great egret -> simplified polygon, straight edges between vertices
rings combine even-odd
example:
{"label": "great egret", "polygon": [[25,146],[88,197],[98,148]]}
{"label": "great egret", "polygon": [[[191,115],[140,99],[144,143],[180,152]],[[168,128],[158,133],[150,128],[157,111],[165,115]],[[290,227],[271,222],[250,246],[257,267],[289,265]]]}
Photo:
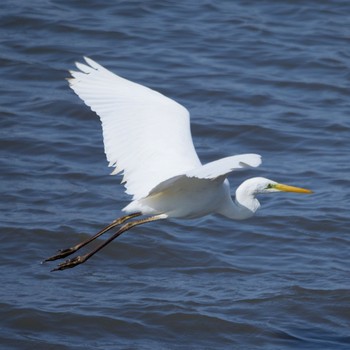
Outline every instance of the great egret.
{"label": "great egret", "polygon": [[257,177],[246,180],[238,188],[234,199],[231,198],[229,183],[227,179],[228,174],[239,169],[259,166],[262,158],[256,154],[245,154],[228,157],[202,165],[195,150],[191,137],[189,112],[183,106],[159,93],[146,87],[119,77],[89,58],[85,58],[86,64],[75,63],[79,71],[71,71],[70,86],[79,97],[98,114],[102,122],[104,147],[109,165],[115,168],[112,174],[123,172],[123,181],[127,193],[133,196],[131,203],[122,210],[128,214],[117,219],[90,238],[70,248],[62,250],[44,261],[50,261],[67,257],[106,232],[132,218],[143,215],[147,217],[126,223],[111,237],[89,253],[63,262],[55,270],[62,270],[74,267],[84,262],[117,237],[134,226],[166,218],[194,218],[214,213],[238,220],[252,217],[261,205],[255,195],[282,191],[286,192],[311,193],[310,190],[281,184],[265,178]]}

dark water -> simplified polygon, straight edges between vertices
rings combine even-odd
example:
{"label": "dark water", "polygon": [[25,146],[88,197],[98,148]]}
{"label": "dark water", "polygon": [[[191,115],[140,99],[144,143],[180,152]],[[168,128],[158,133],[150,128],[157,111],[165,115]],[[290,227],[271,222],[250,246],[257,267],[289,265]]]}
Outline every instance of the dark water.
{"label": "dark water", "polygon": [[[350,238],[349,234],[350,182],[349,150],[350,142],[350,3],[346,1],[140,1],[2,0],[1,5],[0,58],[1,232],[0,349],[342,349],[350,349]],[[85,54],[118,73],[158,90],[187,106],[191,110],[194,142],[203,162],[238,153],[254,152],[262,154],[264,163],[260,169],[239,174],[230,178],[233,189],[247,177],[265,176],[278,181],[314,189],[314,196],[278,194],[260,198],[262,207],[255,218],[240,223],[213,216],[191,221],[172,221],[152,224],[130,231],[85,264],[72,270],[49,273],[54,264],[39,264],[42,260],[55,252],[89,236],[118,216],[128,200],[116,177],[109,176],[98,118],[81,103],[66,84],[67,71]]]}

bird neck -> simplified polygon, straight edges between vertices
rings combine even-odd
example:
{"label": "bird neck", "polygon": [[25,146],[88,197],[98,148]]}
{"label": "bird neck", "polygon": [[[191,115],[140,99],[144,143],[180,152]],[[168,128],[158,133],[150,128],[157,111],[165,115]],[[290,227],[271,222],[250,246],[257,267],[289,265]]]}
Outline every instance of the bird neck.
{"label": "bird neck", "polygon": [[220,213],[225,216],[232,219],[237,220],[241,220],[246,219],[252,217],[259,208],[260,204],[256,197],[255,189],[251,188],[248,183],[244,182],[237,188],[235,195],[235,199],[230,198],[229,204],[222,208]]}

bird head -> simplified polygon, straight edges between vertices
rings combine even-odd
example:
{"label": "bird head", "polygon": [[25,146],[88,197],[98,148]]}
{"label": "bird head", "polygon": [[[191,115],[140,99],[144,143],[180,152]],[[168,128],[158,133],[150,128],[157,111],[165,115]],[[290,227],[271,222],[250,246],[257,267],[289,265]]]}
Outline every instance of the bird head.
{"label": "bird head", "polygon": [[260,177],[255,177],[257,178],[252,178],[244,182],[250,187],[250,189],[251,193],[256,194],[268,193],[281,192],[290,192],[308,194],[313,192],[310,190],[298,187],[282,184],[266,178]]}

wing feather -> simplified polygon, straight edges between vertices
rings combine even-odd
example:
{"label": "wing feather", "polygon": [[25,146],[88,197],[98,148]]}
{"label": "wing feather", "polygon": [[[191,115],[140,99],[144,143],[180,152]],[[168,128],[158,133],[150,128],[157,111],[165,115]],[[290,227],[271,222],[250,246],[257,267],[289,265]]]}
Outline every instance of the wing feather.
{"label": "wing feather", "polygon": [[243,155],[229,156],[200,166],[189,171],[184,174],[172,177],[162,182],[150,191],[150,195],[154,195],[170,188],[181,187],[181,184],[185,184],[190,182],[194,178],[201,180],[209,181],[216,180],[224,182],[229,173],[246,168],[257,167],[261,164],[261,156],[257,154],[241,154]]}
{"label": "wing feather", "polygon": [[261,163],[261,156],[257,154],[242,154],[240,155],[230,156],[206,164],[193,169],[187,172],[186,175],[188,177],[195,177],[201,179],[214,179],[218,177],[225,176],[230,173],[236,170],[252,167],[258,167]]}
{"label": "wing feather", "polygon": [[144,86],[132,82],[118,76],[103,67],[91,59],[84,57],[87,64],[75,63],[79,71],[71,71],[70,86],[79,97],[95,112],[99,115],[102,124],[104,147],[109,166],[116,167],[112,174],[123,172],[126,192],[132,195],[134,200],[144,197],[157,185],[165,180],[188,171],[201,165],[193,144],[190,128],[190,122],[189,113],[185,107],[159,93]]}

